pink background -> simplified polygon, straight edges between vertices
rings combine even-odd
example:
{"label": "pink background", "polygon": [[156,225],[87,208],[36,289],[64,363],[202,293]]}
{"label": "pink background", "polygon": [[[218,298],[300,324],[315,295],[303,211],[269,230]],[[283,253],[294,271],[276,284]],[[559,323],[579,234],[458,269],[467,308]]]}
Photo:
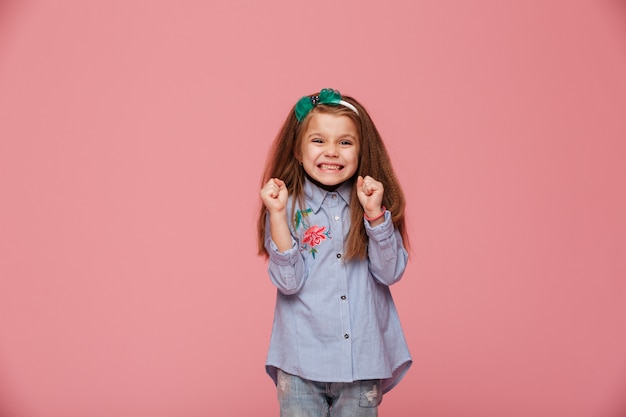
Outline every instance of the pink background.
{"label": "pink background", "polygon": [[384,137],[407,194],[412,257],[404,278],[393,290],[415,363],[403,382],[384,398],[381,416],[476,417],[617,417],[626,415],[626,9],[625,1],[297,1],[81,1],[1,1],[0,5],[0,415],[4,417],[116,417],[277,416],[274,386],[263,370],[275,298],[262,259],[255,255],[255,224],[260,176],[268,147],[291,106],[300,96],[329,86],[356,97],[366,105]]}

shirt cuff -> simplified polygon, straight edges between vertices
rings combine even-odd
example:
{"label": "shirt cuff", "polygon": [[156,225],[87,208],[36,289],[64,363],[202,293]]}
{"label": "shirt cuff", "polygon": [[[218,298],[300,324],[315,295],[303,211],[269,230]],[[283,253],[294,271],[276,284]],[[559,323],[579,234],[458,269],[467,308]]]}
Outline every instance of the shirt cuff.
{"label": "shirt cuff", "polygon": [[376,226],[372,227],[368,221],[364,219],[364,222],[367,235],[374,240],[379,241],[386,239],[392,236],[394,232],[394,228],[393,224],[391,220],[391,215],[390,211],[386,210],[384,214],[384,221],[380,224]]}
{"label": "shirt cuff", "polygon": [[269,250],[270,260],[278,265],[294,265],[296,262],[299,255],[297,248],[297,245],[294,239],[292,237],[292,247],[281,253],[271,238],[269,240]]}

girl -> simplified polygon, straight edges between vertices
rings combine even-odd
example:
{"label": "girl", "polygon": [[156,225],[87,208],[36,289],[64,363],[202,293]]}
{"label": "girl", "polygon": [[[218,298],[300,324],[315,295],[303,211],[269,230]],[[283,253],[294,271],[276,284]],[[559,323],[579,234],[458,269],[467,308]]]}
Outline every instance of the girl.
{"label": "girl", "polygon": [[400,279],[406,267],[408,256],[403,243],[407,241],[404,219],[405,200],[381,138],[368,113],[356,100],[331,89],[323,89],[319,93],[301,98],[290,112],[270,151],[260,193],[262,202],[258,220],[259,254],[269,259],[268,271],[271,281],[278,288],[273,326],[266,368],[277,386],[281,417],[376,416],[382,395],[398,383],[412,363],[389,287]]}

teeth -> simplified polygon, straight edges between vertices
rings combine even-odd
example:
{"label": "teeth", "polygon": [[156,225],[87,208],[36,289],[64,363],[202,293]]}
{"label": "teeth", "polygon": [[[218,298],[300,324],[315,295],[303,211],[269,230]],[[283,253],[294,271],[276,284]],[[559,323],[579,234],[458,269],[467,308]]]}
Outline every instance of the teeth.
{"label": "teeth", "polygon": [[324,164],[320,165],[320,168],[326,170],[339,170],[341,167],[337,165],[329,165]]}

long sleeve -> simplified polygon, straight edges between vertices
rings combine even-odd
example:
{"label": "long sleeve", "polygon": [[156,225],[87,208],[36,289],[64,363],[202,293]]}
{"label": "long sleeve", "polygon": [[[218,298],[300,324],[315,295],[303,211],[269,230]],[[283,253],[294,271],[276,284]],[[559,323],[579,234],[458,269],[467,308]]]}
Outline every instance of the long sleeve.
{"label": "long sleeve", "polygon": [[376,280],[382,284],[389,286],[400,280],[406,268],[408,258],[408,254],[403,245],[402,239],[399,232],[395,229],[391,220],[391,213],[387,211],[385,214],[385,221],[381,224],[372,228],[366,220],[364,220],[367,234],[369,238],[368,251],[369,268],[372,275]]}
{"label": "long sleeve", "polygon": [[[292,238],[292,247],[288,250],[281,253],[267,232],[265,240],[265,246],[269,254],[268,272],[272,282],[280,292],[286,295],[297,293],[302,287],[305,281],[304,267],[304,263],[296,241]],[[269,231],[269,224],[265,229]]]}

